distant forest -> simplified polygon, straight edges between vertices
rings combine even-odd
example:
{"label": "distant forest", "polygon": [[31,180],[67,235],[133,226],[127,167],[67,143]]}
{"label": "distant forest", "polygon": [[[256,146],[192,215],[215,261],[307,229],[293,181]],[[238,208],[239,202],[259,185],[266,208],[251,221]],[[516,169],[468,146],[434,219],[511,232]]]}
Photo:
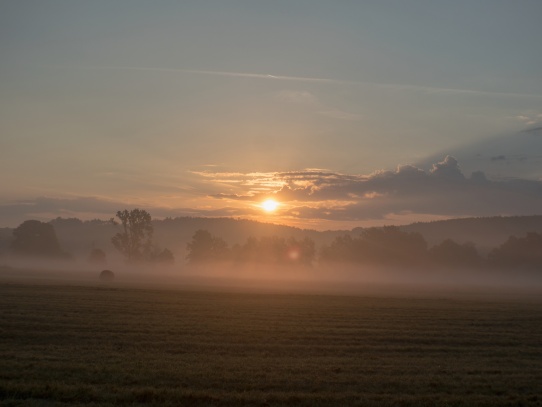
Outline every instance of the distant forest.
{"label": "distant forest", "polygon": [[[126,217],[108,221],[100,220],[83,221],[75,218],[58,218],[47,223],[36,221],[25,221],[18,228],[0,228],[0,263],[16,257],[27,256],[84,261],[105,265],[109,260],[150,261],[177,266],[203,264],[211,262],[256,263],[313,267],[319,264],[343,263],[409,267],[452,267],[484,268],[489,267],[535,269],[542,271],[542,216],[472,218],[409,224],[405,226],[391,226],[322,232],[234,218],[169,218],[162,220],[152,220],[146,211],[133,210],[118,212]],[[140,222],[141,235],[135,244],[134,230],[130,229],[132,220]],[[128,219],[129,215],[138,215],[139,218]]]}

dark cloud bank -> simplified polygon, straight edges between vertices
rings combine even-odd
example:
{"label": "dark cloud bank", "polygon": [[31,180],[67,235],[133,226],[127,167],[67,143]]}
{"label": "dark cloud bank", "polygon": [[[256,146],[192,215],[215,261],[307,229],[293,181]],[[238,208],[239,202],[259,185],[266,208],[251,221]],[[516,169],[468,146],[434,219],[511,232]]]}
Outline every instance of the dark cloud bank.
{"label": "dark cloud bank", "polygon": [[[257,203],[266,198],[272,197],[285,204],[282,215],[300,219],[316,219],[340,221],[359,221],[383,219],[392,215],[412,215],[412,219],[416,221],[416,215],[432,215],[448,217],[515,215],[528,215],[539,214],[542,207],[542,181],[518,179],[496,180],[488,179],[484,173],[479,171],[465,177],[455,157],[448,156],[427,171],[411,165],[403,165],[392,171],[378,171],[368,175],[351,175],[319,170],[310,170],[272,173],[271,177],[282,187],[275,188],[258,188],[269,184],[269,172],[260,181],[259,174],[238,174],[243,194],[216,194],[211,196],[225,201],[224,207],[214,210],[198,210],[187,208],[168,209],[156,207],[146,208],[157,218],[171,216],[249,216],[259,212],[250,205],[239,206],[240,202]],[[126,203],[118,201],[107,201],[95,198],[82,197],[73,199],[40,198],[0,205],[0,226],[12,226],[26,219],[50,219],[58,216],[67,217],[72,216],[106,218],[112,217],[117,210],[127,207]],[[205,178],[220,178],[220,173],[208,173]]]}
{"label": "dark cloud bank", "polygon": [[369,175],[346,175],[332,172],[314,171],[277,173],[276,177],[283,180],[285,184],[281,189],[273,193],[260,193],[244,195],[231,195],[219,194],[214,197],[225,199],[253,200],[257,201],[273,195],[280,202],[291,202],[298,205],[289,211],[290,215],[301,218],[314,218],[332,220],[358,220],[381,219],[391,214],[426,214],[455,217],[464,216],[528,215],[539,213],[542,206],[542,182],[529,180],[515,179],[492,181],[481,171],[473,172],[469,178],[463,174],[456,159],[448,155],[444,160],[433,165],[429,172],[411,165],[401,165],[394,171],[379,171]]}

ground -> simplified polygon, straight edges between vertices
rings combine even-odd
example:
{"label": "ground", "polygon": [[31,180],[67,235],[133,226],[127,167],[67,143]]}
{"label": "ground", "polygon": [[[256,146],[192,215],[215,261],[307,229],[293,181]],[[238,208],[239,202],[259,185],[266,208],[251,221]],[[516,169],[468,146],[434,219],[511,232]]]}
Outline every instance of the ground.
{"label": "ground", "polygon": [[94,284],[0,280],[0,405],[51,406],[83,405],[94,406],[126,405],[263,406],[434,406],[511,406],[542,405],[542,302],[539,296],[448,294],[443,295],[366,293],[355,295],[327,295],[259,292],[128,287],[116,283],[104,284],[96,280]]}

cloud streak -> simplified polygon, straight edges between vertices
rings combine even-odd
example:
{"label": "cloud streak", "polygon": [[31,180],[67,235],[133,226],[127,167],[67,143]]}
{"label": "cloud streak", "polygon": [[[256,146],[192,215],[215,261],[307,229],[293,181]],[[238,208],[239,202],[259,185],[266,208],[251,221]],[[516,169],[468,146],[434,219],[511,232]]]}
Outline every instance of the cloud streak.
{"label": "cloud streak", "polygon": [[316,83],[367,87],[367,86],[399,91],[420,91],[433,94],[446,94],[469,95],[536,99],[542,99],[542,94],[535,94],[511,92],[485,91],[484,90],[430,86],[363,81],[301,76],[277,75],[266,73],[257,73],[207,70],[151,67],[115,66],[55,66],[62,68],[69,68],[99,70],[119,70],[142,71],[187,74],[214,76],[267,80],[272,81],[286,81]]}

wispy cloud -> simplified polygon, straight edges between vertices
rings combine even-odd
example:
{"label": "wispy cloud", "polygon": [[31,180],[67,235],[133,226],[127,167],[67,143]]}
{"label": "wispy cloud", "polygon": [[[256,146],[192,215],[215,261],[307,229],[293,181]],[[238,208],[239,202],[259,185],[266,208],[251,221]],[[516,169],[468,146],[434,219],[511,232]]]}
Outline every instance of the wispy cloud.
{"label": "wispy cloud", "polygon": [[286,81],[303,82],[340,85],[357,86],[368,86],[400,91],[420,91],[433,94],[456,94],[504,97],[523,98],[542,99],[542,94],[535,94],[511,92],[486,91],[484,90],[431,86],[363,81],[300,76],[278,75],[267,73],[257,73],[207,70],[151,67],[115,66],[92,66],[55,66],[61,68],[91,69],[96,70],[123,70],[163,72],[202,75],[260,79],[265,80]]}
{"label": "wispy cloud", "polygon": [[530,111],[521,114],[513,117],[516,119],[520,121],[529,126],[542,122],[542,113],[541,113]]}

